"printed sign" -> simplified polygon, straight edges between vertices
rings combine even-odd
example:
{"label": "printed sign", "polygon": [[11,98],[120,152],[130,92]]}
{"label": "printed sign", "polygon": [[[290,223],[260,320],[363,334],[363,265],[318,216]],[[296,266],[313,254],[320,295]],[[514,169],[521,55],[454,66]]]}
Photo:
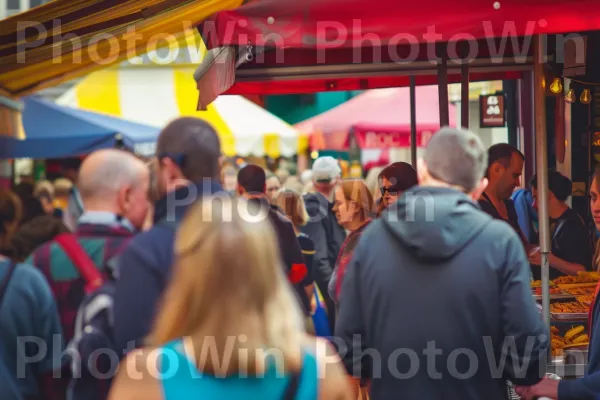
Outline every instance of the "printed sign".
{"label": "printed sign", "polygon": [[497,94],[493,95],[480,95],[480,128],[488,128],[503,127],[506,125],[505,104],[505,99],[503,94]]}

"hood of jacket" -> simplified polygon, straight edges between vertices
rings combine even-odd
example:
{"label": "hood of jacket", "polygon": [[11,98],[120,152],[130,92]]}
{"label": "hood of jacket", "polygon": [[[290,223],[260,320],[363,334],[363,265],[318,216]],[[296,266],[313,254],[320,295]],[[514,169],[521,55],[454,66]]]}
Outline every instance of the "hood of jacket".
{"label": "hood of jacket", "polygon": [[389,207],[383,214],[381,218],[386,229],[404,246],[421,259],[435,261],[441,261],[451,258],[460,251],[493,219],[480,210],[478,205],[466,195],[454,189],[434,187],[417,187],[407,191],[397,202]]}

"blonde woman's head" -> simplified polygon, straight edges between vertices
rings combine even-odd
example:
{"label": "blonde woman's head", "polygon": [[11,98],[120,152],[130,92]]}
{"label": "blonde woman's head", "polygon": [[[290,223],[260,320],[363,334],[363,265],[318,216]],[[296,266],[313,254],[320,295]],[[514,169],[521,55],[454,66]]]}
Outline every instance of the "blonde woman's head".
{"label": "blonde woman's head", "polygon": [[279,191],[274,199],[274,204],[280,208],[289,219],[290,219],[294,226],[298,228],[304,226],[308,222],[309,218],[302,195],[298,191],[291,189],[285,189],[280,191]]}
{"label": "blonde woman's head", "polygon": [[174,275],[168,288],[149,342],[157,346],[176,339],[189,337],[199,353],[203,343],[207,340],[213,341],[217,353],[222,357],[228,351],[232,356],[223,364],[214,364],[211,356],[198,361],[200,371],[229,374],[244,371],[252,374],[264,371],[264,352],[275,353],[288,369],[300,366],[303,319],[283,271],[276,237],[266,216],[245,200],[220,197],[203,199],[192,207],[179,228],[174,249],[175,257]]}

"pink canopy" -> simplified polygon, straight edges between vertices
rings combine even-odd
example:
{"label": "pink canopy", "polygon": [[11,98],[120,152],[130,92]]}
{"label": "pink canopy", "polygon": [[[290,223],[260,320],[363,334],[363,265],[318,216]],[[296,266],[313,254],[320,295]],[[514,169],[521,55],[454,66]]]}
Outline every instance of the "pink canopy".
{"label": "pink canopy", "polygon": [[[326,112],[297,124],[295,127],[300,131],[311,135],[311,148],[318,150],[328,149],[335,150],[347,149],[349,145],[349,133],[353,131],[360,148],[368,148],[410,147],[410,105],[409,88],[391,88],[386,89],[369,90],[338,106]],[[416,88],[415,102],[416,106],[417,147],[425,146],[430,136],[440,128],[439,115],[438,90],[436,86],[424,86]],[[449,105],[450,126],[456,126],[456,113],[454,105]]]}

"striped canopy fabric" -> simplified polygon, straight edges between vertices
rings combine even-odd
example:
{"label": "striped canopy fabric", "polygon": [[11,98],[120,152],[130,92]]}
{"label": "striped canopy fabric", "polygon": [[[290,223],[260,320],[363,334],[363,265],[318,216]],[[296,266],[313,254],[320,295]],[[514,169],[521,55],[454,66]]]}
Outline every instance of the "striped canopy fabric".
{"label": "striped canopy fabric", "polygon": [[132,67],[112,68],[92,73],[56,101],[60,104],[111,115],[128,120],[161,128],[174,119],[180,116],[191,116],[203,119],[212,124],[219,134],[224,154],[228,156],[241,155],[268,156],[275,158],[282,156],[292,156],[307,149],[308,140],[293,127],[243,96],[221,96],[204,111],[196,111],[197,88],[193,76],[194,66],[170,66],[168,67]]}
{"label": "striped canopy fabric", "polygon": [[[235,8],[242,4],[242,0],[56,0],[0,21],[0,95],[16,98],[56,85],[123,61],[130,57],[132,52],[143,54],[153,46],[165,46],[168,41],[156,38],[182,37],[186,31],[195,31],[194,24],[220,10]],[[132,31],[136,33],[137,42],[130,41]],[[80,45],[76,47],[72,41],[74,37]]]}

